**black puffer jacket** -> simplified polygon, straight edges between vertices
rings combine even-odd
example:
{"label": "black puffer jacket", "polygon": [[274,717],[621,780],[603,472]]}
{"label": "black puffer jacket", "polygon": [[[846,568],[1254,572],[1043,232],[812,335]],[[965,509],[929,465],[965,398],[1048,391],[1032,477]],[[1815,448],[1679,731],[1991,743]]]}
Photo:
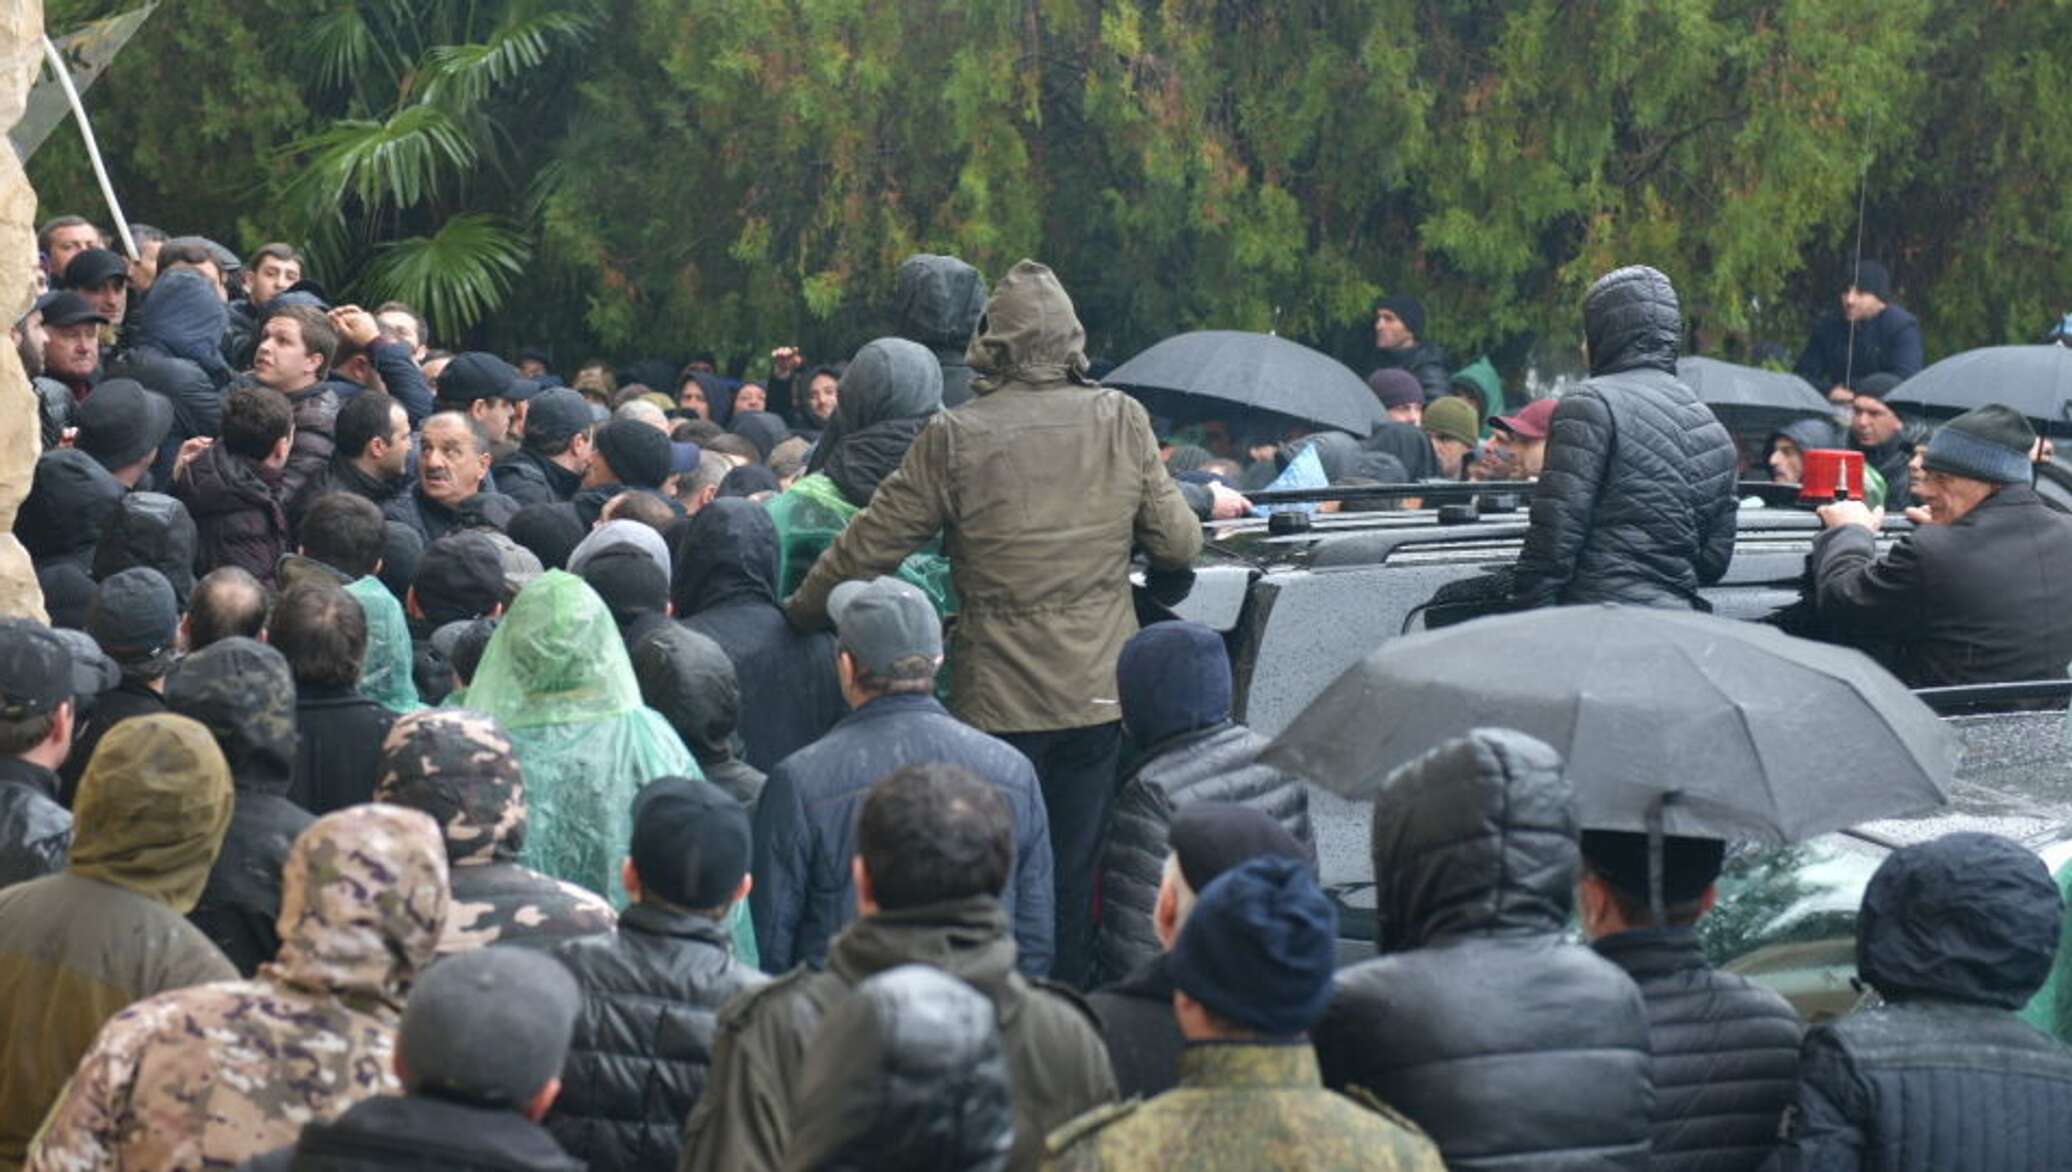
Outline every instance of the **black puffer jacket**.
{"label": "black puffer jacket", "polygon": [[70,389],[56,380],[38,375],[32,379],[32,387],[38,399],[40,428],[44,452],[55,450],[60,446],[64,429],[72,427],[73,411],[76,401]]}
{"label": "black puffer jacket", "polygon": [[1165,860],[1170,821],[1179,808],[1199,802],[1231,802],[1253,807],[1272,817],[1315,854],[1306,790],[1297,778],[1255,760],[1269,741],[1245,726],[1226,721],[1185,733],[1155,746],[1124,783],[1113,808],[1102,855],[1100,877],[1100,916],[1094,947],[1096,985],[1120,980],[1162,951],[1152,921]]}
{"label": "black puffer jacket", "polygon": [[189,463],[173,481],[173,494],[192,516],[197,530],[197,567],[235,566],[249,572],[263,584],[272,585],[277,561],[291,548],[279,474],[246,457],[235,456],[226,445],[217,442]]}
{"label": "black puffer jacket", "polygon": [[87,570],[112,512],[128,489],[94,458],[75,448],[62,448],[44,453],[36,464],[31,490],[17,515],[14,532],[39,568],[64,560]]}
{"label": "black puffer jacket", "polygon": [[341,401],[337,383],[326,381],[287,395],[293,413],[294,429],[291,450],[281,478],[281,500],[299,516],[305,505],[302,499],[305,491],[320,480],[335,451],[335,424]]}
{"label": "black puffer jacket", "polygon": [[196,581],[196,559],[199,542],[197,526],[184,505],[173,497],[151,492],[131,492],[120,498],[109,518],[92,563],[92,575],[98,582],[131,567],[150,567],[165,576],[183,613],[187,609]]}
{"label": "black puffer jacket", "polygon": [[1752,1172],[1772,1153],[1795,1087],[1802,1022],[1782,996],[1739,975],[1715,970],[1706,961],[1696,933],[1687,927],[1629,931],[1597,940],[1593,948],[1633,977],[1646,1002],[1653,1055],[1653,1168],[1658,1172]]}
{"label": "black puffer jacket", "polygon": [[1423,389],[1428,403],[1444,395],[1448,390],[1450,379],[1450,363],[1446,351],[1435,342],[1419,341],[1400,349],[1376,351],[1376,368],[1403,369],[1416,378]]}
{"label": "black puffer jacket", "polygon": [[1571,603],[1604,602],[1705,609],[1697,590],[1721,580],[1732,557],[1735,535],[1737,449],[1727,431],[1675,374],[1682,320],[1675,291],[1659,271],[1635,265],[1600,278],[1587,297],[1584,309],[1592,376],[1564,397],[1554,414],[1542,473],[1531,504],[1531,525],[1517,563],[1516,602],[1525,608]]}
{"label": "black puffer jacket", "polygon": [[564,1149],[599,1172],[675,1169],[681,1149],[683,1124],[703,1091],[710,1066],[718,1012],[733,997],[768,980],[732,957],[727,928],[708,917],[637,903],[621,914],[618,933],[569,942],[555,952],[582,985],[584,1002],[564,1069],[564,1090],[545,1123]]}
{"label": "black puffer jacket", "polygon": [[1483,729],[1443,746],[1394,774],[1375,802],[1373,847],[1381,956],[1340,972],[1331,1008],[1312,1033],[1328,1086],[1363,1086],[1418,1124],[1439,1146],[1449,1169],[1644,1170],[1650,1166],[1649,1028],[1639,990],[1615,965],[1564,939],[1580,857],[1574,802],[1557,753],[1522,733]]}
{"label": "black puffer jacket", "polygon": [[2044,863],[2016,843],[1990,834],[1956,833],[1893,853],[1870,880],[1858,920],[1858,974],[1889,1002],[1814,1028],[1805,1036],[1797,1101],[1787,1142],[1767,1167],[1782,1172],[1977,1172],[2072,1168],[2072,1051],[2014,1016],[2050,974],[2061,932],[2063,905]]}
{"label": "black puffer jacket", "polygon": [[739,732],[744,743],[743,756],[752,767],[767,772],[788,755],[818,739],[848,712],[835,677],[835,645],[830,632],[800,633],[789,625],[777,599],[777,534],[769,513],[760,505],[741,498],[721,498],[694,515],[676,559],[671,590],[676,616],[683,625],[718,642],[734,666],[741,695]]}
{"label": "black puffer jacket", "polygon": [[173,408],[173,422],[162,447],[163,465],[169,469],[171,454],[188,438],[218,434],[222,401],[233,374],[220,351],[228,323],[228,310],[206,277],[197,271],[178,269],[160,276],[126,328],[126,349],[108,364],[108,377],[128,377],[168,400]]}
{"label": "black puffer jacket", "polygon": [[294,683],[286,661],[277,650],[251,639],[233,636],[187,657],[168,679],[165,693],[169,709],[207,725],[225,755],[236,791],[232,819],[202,895],[189,917],[247,978],[278,953],[282,866],[294,840],[314,820],[311,814],[287,799],[297,742]]}

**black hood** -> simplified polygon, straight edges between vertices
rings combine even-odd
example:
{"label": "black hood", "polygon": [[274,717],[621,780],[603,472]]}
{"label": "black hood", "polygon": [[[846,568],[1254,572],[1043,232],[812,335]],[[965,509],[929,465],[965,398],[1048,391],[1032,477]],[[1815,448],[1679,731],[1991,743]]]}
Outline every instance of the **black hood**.
{"label": "black hood", "polygon": [[1374,802],[1372,846],[1381,950],[1407,952],[1446,937],[1485,934],[1557,934],[1566,929],[1580,856],[1574,800],[1557,752],[1534,738],[1511,730],[1479,729],[1443,745],[1393,773]]}
{"label": "black hood", "polygon": [[729,427],[730,432],[748,440],[755,445],[763,460],[767,461],[773,449],[790,435],[790,430],[779,416],[767,411],[751,411],[734,414]]}
{"label": "black hood", "polygon": [[982,274],[972,266],[954,257],[919,253],[906,259],[897,271],[895,292],[897,329],[900,336],[933,348],[961,351],[969,344],[989,295]]}
{"label": "black hood", "polygon": [[165,698],[168,709],[206,725],[224,754],[236,789],[285,797],[292,779],[297,746],[296,690],[293,676],[283,655],[270,646],[245,637],[233,637],[216,642],[182,660],[166,681]]}
{"label": "black hood", "polygon": [[703,766],[729,759],[732,754],[731,739],[739,718],[740,696],[736,673],[724,650],[709,637],[670,622],[641,640],[634,650],[632,663],[645,703],[666,719]]}
{"label": "black hood", "polygon": [[63,448],[43,454],[36,464],[31,493],[23,503],[14,531],[39,565],[58,559],[76,559],[84,566],[91,557],[111,513],[128,489],[94,458],[75,448]]}
{"label": "black hood", "polygon": [[1585,298],[1584,315],[1592,377],[1638,369],[1654,369],[1674,374],[1680,347],[1682,323],[1677,295],[1667,276],[1648,266],[1631,266],[1610,272],[1596,282]]}
{"label": "black hood", "polygon": [[108,519],[92,565],[93,576],[101,581],[125,569],[142,566],[158,570],[170,583],[181,611],[186,610],[195,585],[196,526],[184,505],[168,495],[134,491],[122,497]]}
{"label": "black hood", "polygon": [[1410,481],[1422,481],[1439,475],[1439,467],[1429,438],[1419,426],[1392,420],[1377,422],[1371,436],[1361,445],[1366,452],[1391,456],[1399,463],[1403,474]]}
{"label": "black hood", "polygon": [[703,508],[692,519],[674,567],[672,597],[676,617],[682,619],[727,602],[749,599],[777,606],[778,537],[772,519],[761,505],[743,498],[718,498]]}
{"label": "black hood", "polygon": [[921,345],[907,338],[880,338],[861,347],[840,378],[838,403],[808,464],[809,471],[819,471],[834,459],[846,440],[887,422],[928,418],[944,407],[942,364]]}
{"label": "black hood", "polygon": [[844,436],[835,444],[822,469],[849,502],[859,508],[868,506],[879,484],[900,466],[913,442],[930,421],[930,416],[885,420]]}
{"label": "black hood", "polygon": [[1996,835],[1962,832],[1901,849],[1887,858],[1867,885],[1858,921],[1857,965],[1860,976],[1887,998],[1931,997],[2016,1009],[2025,1004],[2049,976],[2061,934],[2063,902],[2042,860],[2018,844]]}

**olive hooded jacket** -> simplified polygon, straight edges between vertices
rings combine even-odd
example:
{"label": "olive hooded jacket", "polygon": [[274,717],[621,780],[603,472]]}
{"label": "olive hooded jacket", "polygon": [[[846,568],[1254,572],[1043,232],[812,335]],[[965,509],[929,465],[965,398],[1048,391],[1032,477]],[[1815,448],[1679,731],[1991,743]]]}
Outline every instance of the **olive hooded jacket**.
{"label": "olive hooded jacket", "polygon": [[990,733],[1040,731],[1102,725],[1119,719],[1114,680],[1120,648],[1136,628],[1129,576],[1132,551],[1140,545],[1157,568],[1185,568],[1202,547],[1201,526],[1166,471],[1144,408],[1120,392],[1096,387],[1087,380],[1083,330],[1062,285],[1048,268],[1025,259],[998,285],[967,352],[977,399],[933,418],[917,437],[904,460],[816,564],[787,606],[793,625],[809,630],[827,623],[827,595],[839,582],[893,573],[907,556],[940,532],[960,607],[950,649],[952,707],[962,719]]}

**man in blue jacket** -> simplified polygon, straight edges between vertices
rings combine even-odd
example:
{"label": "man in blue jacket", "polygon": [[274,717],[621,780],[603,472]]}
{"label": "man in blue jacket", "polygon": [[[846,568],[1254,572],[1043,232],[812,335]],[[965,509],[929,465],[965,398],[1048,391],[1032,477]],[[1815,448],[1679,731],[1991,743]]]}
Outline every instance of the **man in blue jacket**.
{"label": "man in blue jacket", "polygon": [[1047,817],[1033,764],[1010,744],[958,721],[933,697],[935,675],[943,660],[941,623],[925,593],[895,577],[841,583],[829,596],[829,612],[837,627],[839,685],[852,711],[820,739],[782,759],[767,777],[754,816],[754,881],[750,901],[762,967],[771,974],[824,959],[831,939],[857,915],[850,862],[856,851],[855,813],[871,784],[910,764],[943,763],[961,766],[1001,790],[1016,820],[1014,875],[1000,898],[1014,925],[1018,968],[1027,975],[1049,972],[1055,927],[1052,858]]}
{"label": "man in blue jacket", "polygon": [[1844,387],[1853,388],[1864,377],[1885,372],[1903,380],[1919,372],[1924,363],[1921,333],[1916,317],[1893,302],[1892,278],[1884,265],[1876,260],[1862,260],[1849,287],[1842,292],[1840,313],[1830,314],[1817,323],[1796,365],[1796,372],[1829,398]]}

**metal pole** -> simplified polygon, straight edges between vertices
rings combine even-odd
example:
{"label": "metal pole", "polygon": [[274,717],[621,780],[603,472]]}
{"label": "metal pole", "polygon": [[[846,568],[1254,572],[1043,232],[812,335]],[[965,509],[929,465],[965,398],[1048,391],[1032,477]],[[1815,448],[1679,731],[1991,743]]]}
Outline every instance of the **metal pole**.
{"label": "metal pole", "polygon": [[71,78],[69,69],[53,42],[46,35],[42,40],[46,58],[65,94],[77,120],[87,152],[127,256],[134,261],[140,259],[136,245],[99,151],[94,134],[79,94]]}

